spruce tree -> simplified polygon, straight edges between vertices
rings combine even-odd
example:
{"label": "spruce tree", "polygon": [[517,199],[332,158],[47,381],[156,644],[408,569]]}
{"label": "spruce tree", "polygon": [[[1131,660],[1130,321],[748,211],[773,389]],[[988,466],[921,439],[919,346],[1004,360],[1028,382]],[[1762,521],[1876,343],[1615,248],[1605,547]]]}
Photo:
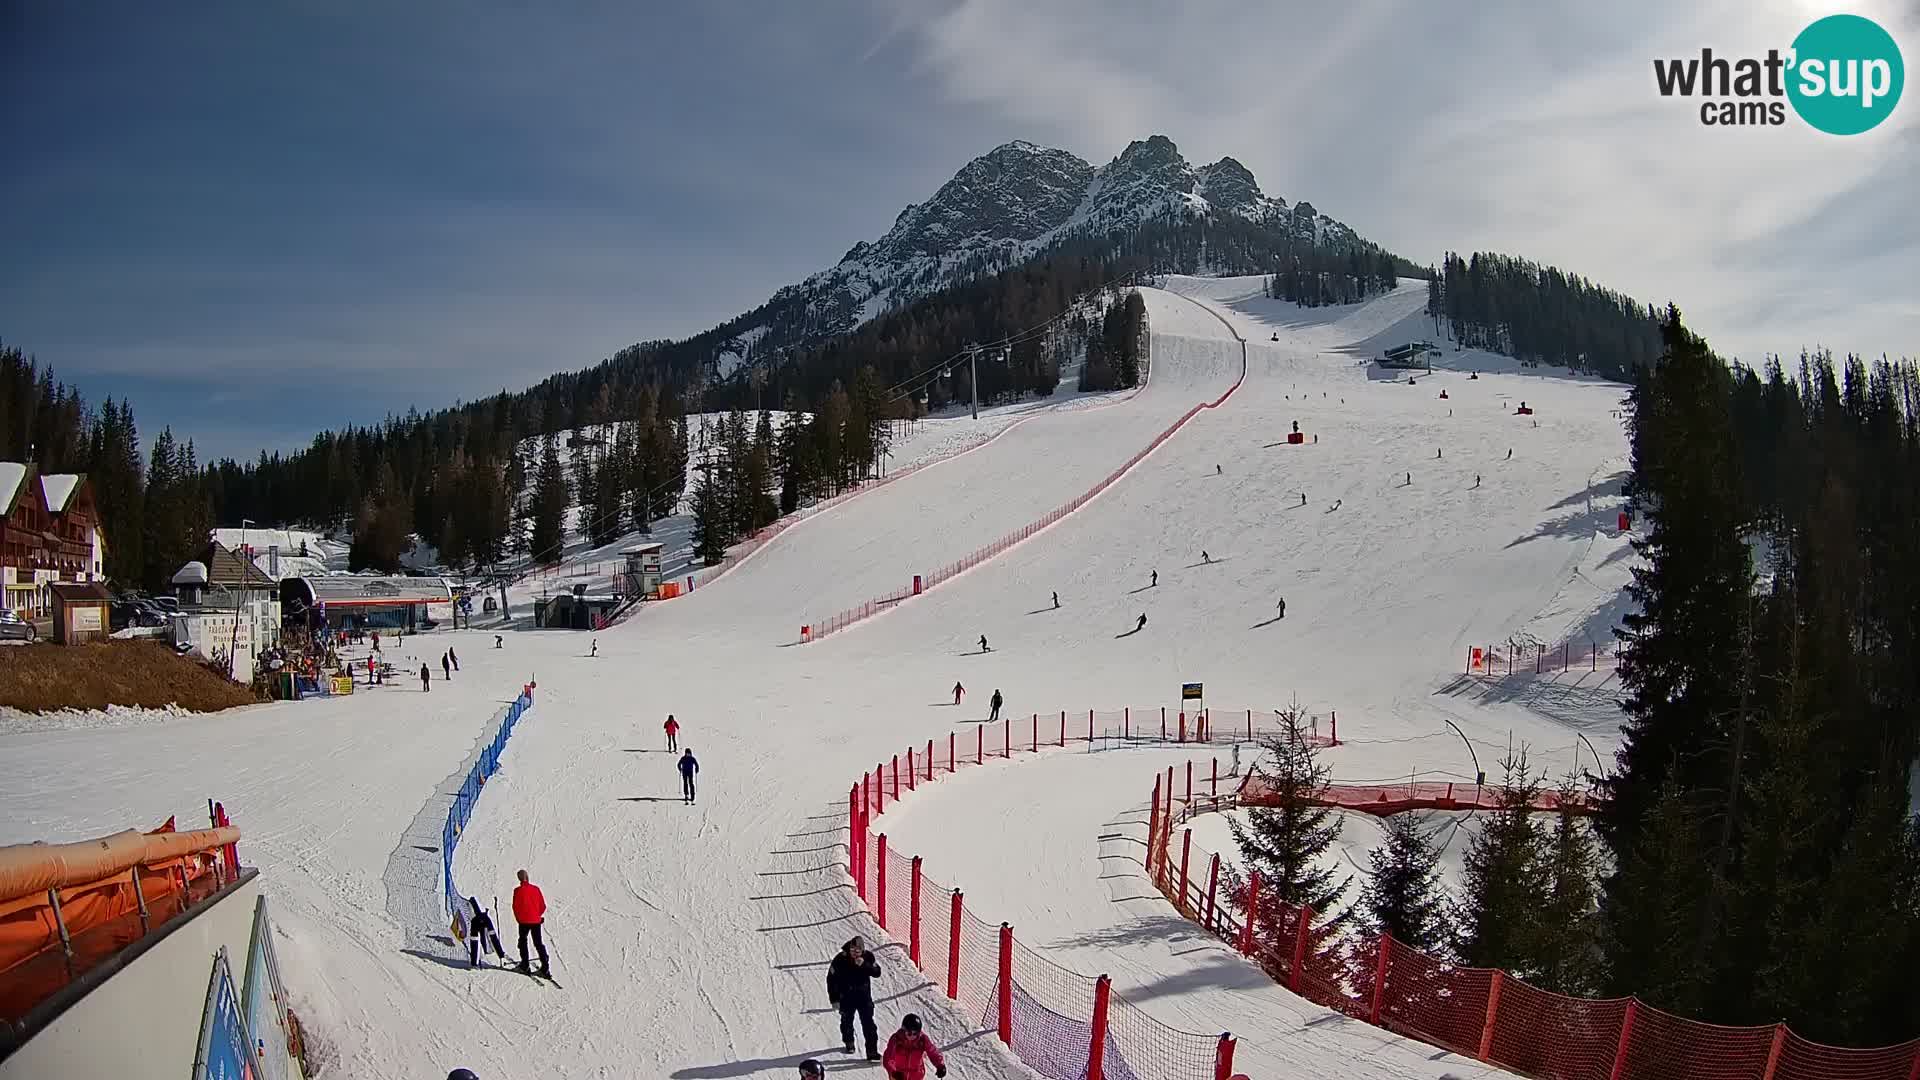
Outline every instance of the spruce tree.
{"label": "spruce tree", "polygon": [[1503,761],[1504,777],[1497,796],[1498,806],[1469,845],[1463,865],[1462,894],[1454,920],[1457,930],[1457,954],[1466,966],[1500,968],[1525,978],[1538,974],[1536,947],[1540,934],[1540,912],[1548,897],[1549,883],[1543,857],[1543,839],[1532,805],[1541,789],[1539,780],[1530,772],[1525,749],[1509,754]]}
{"label": "spruce tree", "polygon": [[[1310,724],[1303,710],[1292,708],[1280,712],[1280,731],[1260,740],[1262,755],[1256,773],[1272,804],[1252,807],[1242,820],[1229,823],[1244,866],[1260,873],[1260,924],[1265,932],[1283,926],[1282,905],[1311,906],[1320,920],[1344,919],[1346,912],[1338,910],[1352,880],[1326,864],[1326,854],[1340,835],[1340,820],[1335,809],[1315,803],[1329,788],[1330,768],[1320,762],[1318,749],[1311,739]],[[1241,905],[1245,895],[1235,888]]]}
{"label": "spruce tree", "polygon": [[556,435],[548,434],[542,440],[542,451],[531,498],[530,513],[531,528],[529,542],[534,562],[548,565],[560,562],[564,558],[565,516],[571,501],[559,456]]}
{"label": "spruce tree", "polygon": [[1384,842],[1369,853],[1370,876],[1362,891],[1359,906],[1362,922],[1373,934],[1387,934],[1405,945],[1433,953],[1446,941],[1445,900],[1439,881],[1438,863],[1439,851],[1433,835],[1412,812],[1386,816]]}
{"label": "spruce tree", "polygon": [[1579,794],[1571,775],[1557,789],[1562,810],[1555,815],[1552,835],[1543,841],[1547,894],[1538,919],[1539,935],[1533,950],[1537,963],[1537,983],[1541,988],[1572,996],[1594,996],[1601,986],[1600,964],[1597,855],[1587,820],[1571,810]]}
{"label": "spruce tree", "polygon": [[1706,842],[1700,834],[1700,810],[1670,774],[1647,813],[1629,860],[1606,882],[1605,932],[1610,994],[1635,994],[1657,1007],[1684,1015],[1698,1015],[1708,996],[1711,972],[1701,965],[1695,946],[1699,916],[1707,901]]}

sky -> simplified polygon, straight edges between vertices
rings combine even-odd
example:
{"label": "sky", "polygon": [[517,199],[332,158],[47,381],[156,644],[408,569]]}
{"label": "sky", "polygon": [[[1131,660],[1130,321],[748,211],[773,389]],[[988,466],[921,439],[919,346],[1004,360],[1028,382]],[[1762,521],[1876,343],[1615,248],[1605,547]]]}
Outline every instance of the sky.
{"label": "sky", "polygon": [[972,158],[1014,138],[1065,148],[1102,165],[1133,140],[1166,133],[1195,164],[1234,155],[1272,195],[1307,201],[1393,251],[1427,264],[1448,251],[1496,250],[1554,264],[1646,301],[1675,301],[1719,352],[1747,359],[1819,346],[1867,354],[1920,355],[1920,100],[1906,101],[1874,132],[1841,139],[1802,126],[1709,129],[1691,104],[1656,95],[1652,59],[1784,48],[1816,16],[1844,9],[1876,19],[1920,62],[1920,6],[1787,0],[1439,5],[1414,1],[828,0],[804,4],[627,5],[573,3],[0,4],[0,341],[32,353],[93,400],[131,397],[144,435],[166,426],[196,441],[202,459],[298,448],[320,430],[448,404],[590,365],[635,341],[689,336],[750,308],[879,234]]}

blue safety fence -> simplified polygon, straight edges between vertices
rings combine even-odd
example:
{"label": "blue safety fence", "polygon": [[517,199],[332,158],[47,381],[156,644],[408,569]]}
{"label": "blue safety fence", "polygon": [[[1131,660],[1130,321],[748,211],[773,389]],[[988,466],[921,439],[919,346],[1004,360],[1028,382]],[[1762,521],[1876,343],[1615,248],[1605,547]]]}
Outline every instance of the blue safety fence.
{"label": "blue safety fence", "polygon": [[501,710],[495,719],[495,734],[480,753],[449,809],[442,836],[443,889],[447,912],[452,915],[464,901],[453,885],[452,869],[455,850],[487,780],[497,772],[500,757],[518,721],[532,706],[532,691],[528,688],[521,696]]}

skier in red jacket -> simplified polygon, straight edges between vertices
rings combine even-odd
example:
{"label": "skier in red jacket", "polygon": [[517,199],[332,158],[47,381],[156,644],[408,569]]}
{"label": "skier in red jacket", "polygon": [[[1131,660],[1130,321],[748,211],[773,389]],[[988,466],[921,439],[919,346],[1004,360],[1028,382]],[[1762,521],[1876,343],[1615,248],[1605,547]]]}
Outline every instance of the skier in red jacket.
{"label": "skier in red jacket", "polygon": [[546,908],[543,892],[529,881],[527,872],[523,869],[517,873],[519,883],[512,893],[512,907],[519,931],[518,937],[520,961],[516,968],[523,974],[531,974],[527,945],[530,936],[540,959],[539,977],[550,977],[548,955],[542,936],[542,927]]}
{"label": "skier in red jacket", "polygon": [[908,1014],[902,1018],[901,1027],[889,1040],[883,1058],[883,1066],[892,1080],[925,1080],[925,1060],[931,1060],[935,1068],[935,1077],[945,1079],[946,1069],[943,1056],[934,1042],[923,1033],[918,1015]]}
{"label": "skier in red jacket", "polygon": [[667,741],[667,748],[669,752],[677,750],[677,736],[680,726],[674,716],[670,713],[663,726]]}

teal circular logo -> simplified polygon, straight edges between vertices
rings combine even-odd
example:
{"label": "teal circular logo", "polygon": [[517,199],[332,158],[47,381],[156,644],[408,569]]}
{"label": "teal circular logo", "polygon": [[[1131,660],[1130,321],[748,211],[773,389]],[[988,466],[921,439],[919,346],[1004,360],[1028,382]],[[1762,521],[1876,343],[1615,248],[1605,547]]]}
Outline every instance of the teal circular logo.
{"label": "teal circular logo", "polygon": [[1899,48],[1890,34],[1872,20],[1852,14],[1838,14],[1819,19],[1805,28],[1795,39],[1787,94],[1797,114],[1812,127],[1832,135],[1852,135],[1871,130],[1890,115],[1900,98],[1904,82],[1904,68]]}

